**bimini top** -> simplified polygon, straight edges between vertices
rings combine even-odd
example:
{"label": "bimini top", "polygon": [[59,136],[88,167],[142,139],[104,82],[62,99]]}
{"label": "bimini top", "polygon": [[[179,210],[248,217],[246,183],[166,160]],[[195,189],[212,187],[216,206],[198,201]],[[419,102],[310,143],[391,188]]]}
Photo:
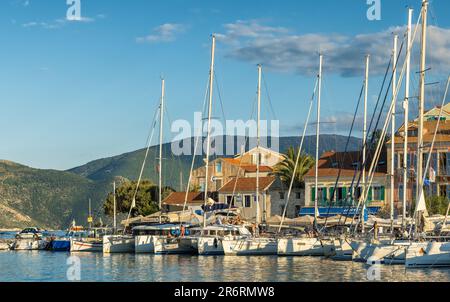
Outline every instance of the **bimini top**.
{"label": "bimini top", "polygon": [[247,232],[250,236],[251,232],[243,226],[231,225],[226,224],[228,225],[213,225],[207,226],[203,228],[203,227],[192,228],[191,231],[206,231],[204,230],[211,231],[231,231],[236,230],[234,231],[239,231],[246,234]]}
{"label": "bimini top", "polygon": [[[156,225],[151,225],[137,226],[132,229],[134,231],[140,231],[159,230],[169,230],[176,229],[180,228],[180,224],[158,224]],[[189,227],[188,225],[184,225],[182,226]]]}

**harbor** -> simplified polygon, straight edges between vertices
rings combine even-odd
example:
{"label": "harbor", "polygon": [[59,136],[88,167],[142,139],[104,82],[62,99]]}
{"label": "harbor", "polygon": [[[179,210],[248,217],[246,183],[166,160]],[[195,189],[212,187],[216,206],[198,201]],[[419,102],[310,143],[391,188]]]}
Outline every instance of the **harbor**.
{"label": "harbor", "polygon": [[[115,117],[109,135],[115,139],[107,144],[94,144],[83,152],[91,153],[123,144],[137,131],[146,138],[144,148],[62,170],[37,169],[0,159],[0,226],[5,229],[0,230],[0,282],[450,282],[450,82],[447,65],[436,65],[439,56],[448,56],[447,50],[435,51],[439,34],[450,34],[437,26],[433,3],[427,0],[414,0],[416,6],[403,8],[390,21],[389,34],[378,35],[384,47],[367,47],[339,57],[319,43],[307,51],[298,51],[307,70],[296,70],[304,80],[301,87],[274,80],[271,74],[288,71],[285,62],[277,72],[274,61],[285,60],[297,51],[284,52],[271,45],[287,38],[290,47],[300,41],[324,37],[319,35],[293,36],[289,28],[262,26],[258,20],[224,23],[221,30],[202,37],[202,51],[194,53],[198,66],[186,70],[206,81],[204,94],[189,92],[178,95],[182,81],[164,73],[134,88],[151,84],[152,107],[126,104],[135,111],[129,124],[124,116]],[[241,64],[248,70],[239,82],[240,89],[257,88],[247,102],[232,102],[230,87],[224,91],[221,76],[235,77],[239,68],[227,62],[239,51],[238,61],[256,53],[255,58]],[[159,43],[172,43],[190,27],[165,23],[154,28],[150,35],[135,38],[135,43],[152,47]],[[280,94],[286,99],[301,91],[303,101],[281,105]],[[110,21],[103,13],[93,18],[78,18],[86,24]],[[173,110],[182,115],[194,113],[194,125],[183,119],[173,121]],[[295,132],[295,136],[280,136],[279,124],[292,113],[290,126],[283,125],[281,133]],[[342,36],[323,44],[332,48],[347,39]],[[23,24],[25,29],[41,26],[48,30],[49,23]],[[180,105],[180,99],[192,96],[187,108]],[[358,33],[348,44],[367,38]],[[236,116],[234,121],[226,117],[230,110]],[[266,59],[272,51],[278,52],[276,58]],[[345,89],[346,98],[333,93]],[[121,100],[120,114],[126,114]],[[352,113],[342,113],[339,106]],[[336,101],[346,99],[345,106]]]}

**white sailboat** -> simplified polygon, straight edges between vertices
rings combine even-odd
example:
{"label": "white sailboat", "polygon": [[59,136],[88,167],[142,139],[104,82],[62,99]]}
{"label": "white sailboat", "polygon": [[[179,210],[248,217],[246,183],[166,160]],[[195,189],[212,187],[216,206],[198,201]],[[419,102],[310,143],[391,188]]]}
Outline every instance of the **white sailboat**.
{"label": "white sailboat", "polygon": [[[277,255],[277,241],[275,238],[261,237],[257,236],[257,234],[253,234],[253,236],[244,238],[223,238],[222,243],[225,255]],[[256,223],[258,226],[261,222],[259,198],[260,190],[259,185],[260,163],[260,131],[261,109],[261,90],[262,66],[258,64],[258,76],[257,99],[258,104],[257,109],[257,145],[256,149],[258,153],[257,155],[256,174],[256,190],[255,194],[256,212]]]}
{"label": "white sailboat", "polygon": [[[333,248],[333,240],[330,238],[325,238],[318,233],[313,236],[290,237],[284,238],[278,238],[277,247],[277,254],[283,256],[323,256],[330,253]],[[319,154],[320,123],[321,99],[323,57],[320,53],[319,62],[318,87],[317,109],[316,142],[316,154],[315,177],[315,195],[314,206],[315,210],[314,221],[314,228],[317,229],[317,222],[319,217],[318,208],[318,176]],[[290,191],[291,190],[293,181],[291,179]],[[305,131],[307,125],[305,123]],[[301,151],[299,149],[299,157]]]}

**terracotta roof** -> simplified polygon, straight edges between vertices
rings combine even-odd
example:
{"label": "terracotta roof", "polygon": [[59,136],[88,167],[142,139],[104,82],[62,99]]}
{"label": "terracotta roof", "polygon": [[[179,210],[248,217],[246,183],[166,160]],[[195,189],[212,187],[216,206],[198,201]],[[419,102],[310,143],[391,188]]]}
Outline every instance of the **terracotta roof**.
{"label": "terracotta roof", "polygon": [[[324,153],[323,153],[318,163],[319,169],[319,177],[337,177],[339,172],[340,167],[342,167],[341,172],[341,176],[345,177],[348,176],[353,176],[357,167],[356,163],[361,162],[360,151],[346,152],[348,153],[340,152],[329,151]],[[375,176],[384,176],[387,172],[387,152],[383,150],[380,157],[378,166],[375,172]],[[304,177],[315,177],[315,167],[312,167]],[[368,163],[367,161],[366,170],[368,171],[370,167],[372,161],[372,157],[369,151]]]}
{"label": "terracotta roof", "polygon": [[[186,197],[186,192],[173,192],[165,199],[161,202],[165,205],[169,205],[182,206],[184,205]],[[204,196],[203,192],[190,192],[188,193],[187,204],[190,205],[202,205],[204,202]]]}
{"label": "terracotta roof", "polygon": [[[238,178],[236,183],[236,178],[234,178],[219,189],[219,193],[232,193],[235,188],[235,192],[256,192],[256,178]],[[274,177],[260,177],[259,180],[260,190],[263,191],[268,189],[274,182],[276,178]]]}
{"label": "terracotta roof", "polygon": [[[223,158],[223,161],[235,166],[240,166],[240,168],[246,172],[256,172],[257,167],[256,165],[252,165],[244,164],[242,163],[241,159],[231,158]],[[272,172],[273,170],[271,167],[267,166],[260,166],[260,171],[263,172]]]}
{"label": "terracotta roof", "polygon": [[[438,133],[436,136],[436,142],[450,142],[450,121],[441,121],[439,125]],[[437,126],[437,121],[424,121],[424,133],[423,138],[425,143],[431,143]],[[395,137],[395,144],[399,144],[404,142],[404,137],[397,134]],[[408,130],[417,130],[418,126],[416,122],[411,122],[408,126]],[[408,136],[408,143],[417,143],[417,136]],[[404,124],[399,129],[397,133],[404,132]]]}

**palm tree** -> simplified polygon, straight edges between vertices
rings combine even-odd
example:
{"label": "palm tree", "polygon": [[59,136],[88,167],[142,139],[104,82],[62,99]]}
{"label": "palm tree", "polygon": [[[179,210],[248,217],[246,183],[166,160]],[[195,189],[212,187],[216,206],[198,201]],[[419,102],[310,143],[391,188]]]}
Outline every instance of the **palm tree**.
{"label": "palm tree", "polygon": [[[273,171],[271,174],[280,178],[286,185],[290,184],[294,170],[298,152],[298,148],[289,147],[288,152],[284,155],[285,159],[274,167]],[[306,154],[302,153],[300,156],[297,168],[295,177],[294,186],[299,187],[304,187],[304,177],[309,170],[315,165],[315,160],[310,156]]]}

